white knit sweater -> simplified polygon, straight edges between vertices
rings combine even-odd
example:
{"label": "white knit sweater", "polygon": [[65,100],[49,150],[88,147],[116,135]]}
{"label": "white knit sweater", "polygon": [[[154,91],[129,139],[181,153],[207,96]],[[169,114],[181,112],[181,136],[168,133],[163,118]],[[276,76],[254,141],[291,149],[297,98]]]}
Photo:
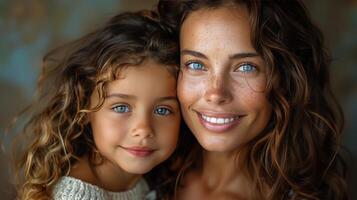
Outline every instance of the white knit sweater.
{"label": "white knit sweater", "polygon": [[148,185],[144,179],[142,179],[131,189],[127,191],[121,192],[110,192],[91,184],[75,178],[67,176],[64,176],[58,181],[53,190],[53,199],[56,200],[142,200],[146,199],[149,191]]}

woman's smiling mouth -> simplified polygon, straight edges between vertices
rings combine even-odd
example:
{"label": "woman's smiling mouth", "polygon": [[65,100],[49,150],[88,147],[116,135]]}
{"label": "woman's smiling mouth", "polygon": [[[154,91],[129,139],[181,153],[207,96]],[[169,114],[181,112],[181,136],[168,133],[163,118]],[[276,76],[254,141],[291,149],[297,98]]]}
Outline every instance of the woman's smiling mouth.
{"label": "woman's smiling mouth", "polygon": [[196,112],[201,123],[207,130],[214,132],[225,132],[233,128],[240,123],[241,119],[244,115],[223,114],[219,113],[212,114],[210,113],[205,113],[197,111],[194,112]]}

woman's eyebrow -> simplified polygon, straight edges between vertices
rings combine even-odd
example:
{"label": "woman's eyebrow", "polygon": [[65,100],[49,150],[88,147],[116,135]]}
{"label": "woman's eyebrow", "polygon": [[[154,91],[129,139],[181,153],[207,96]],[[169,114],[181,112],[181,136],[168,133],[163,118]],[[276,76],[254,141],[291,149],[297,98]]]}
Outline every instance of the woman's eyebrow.
{"label": "woman's eyebrow", "polygon": [[[255,52],[241,52],[243,53],[238,53],[230,55],[229,58],[232,59],[238,59],[250,57],[255,57],[259,56],[259,54]],[[185,49],[180,52],[182,56],[183,55],[190,55],[201,58],[205,59],[209,59],[205,55],[197,51]]]}
{"label": "woman's eyebrow", "polygon": [[181,55],[190,55],[201,58],[206,59],[208,59],[207,56],[206,56],[203,54],[199,52],[192,50],[185,49],[180,51]]}
{"label": "woman's eyebrow", "polygon": [[232,59],[238,59],[250,57],[255,57],[260,56],[258,53],[254,52],[241,52],[243,53],[238,53],[230,55],[229,58]]}

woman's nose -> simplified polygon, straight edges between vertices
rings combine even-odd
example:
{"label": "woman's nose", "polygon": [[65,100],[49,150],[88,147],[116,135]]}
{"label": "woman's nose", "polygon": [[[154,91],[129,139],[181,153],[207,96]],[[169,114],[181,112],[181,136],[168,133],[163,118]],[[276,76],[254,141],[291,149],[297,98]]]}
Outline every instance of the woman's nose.
{"label": "woman's nose", "polygon": [[209,79],[207,84],[206,85],[205,93],[204,94],[205,100],[209,103],[215,104],[217,105],[230,103],[232,101],[233,97],[231,92],[229,89],[229,78],[226,78],[222,75],[212,75]]}

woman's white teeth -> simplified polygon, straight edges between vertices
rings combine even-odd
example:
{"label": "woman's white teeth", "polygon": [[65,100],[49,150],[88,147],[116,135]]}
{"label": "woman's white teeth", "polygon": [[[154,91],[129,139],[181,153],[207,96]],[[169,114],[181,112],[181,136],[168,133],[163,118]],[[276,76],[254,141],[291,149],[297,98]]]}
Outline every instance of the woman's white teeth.
{"label": "woman's white teeth", "polygon": [[204,120],[210,123],[219,124],[225,124],[233,122],[234,120],[238,118],[239,117],[223,118],[210,117],[203,115],[201,115]]}

